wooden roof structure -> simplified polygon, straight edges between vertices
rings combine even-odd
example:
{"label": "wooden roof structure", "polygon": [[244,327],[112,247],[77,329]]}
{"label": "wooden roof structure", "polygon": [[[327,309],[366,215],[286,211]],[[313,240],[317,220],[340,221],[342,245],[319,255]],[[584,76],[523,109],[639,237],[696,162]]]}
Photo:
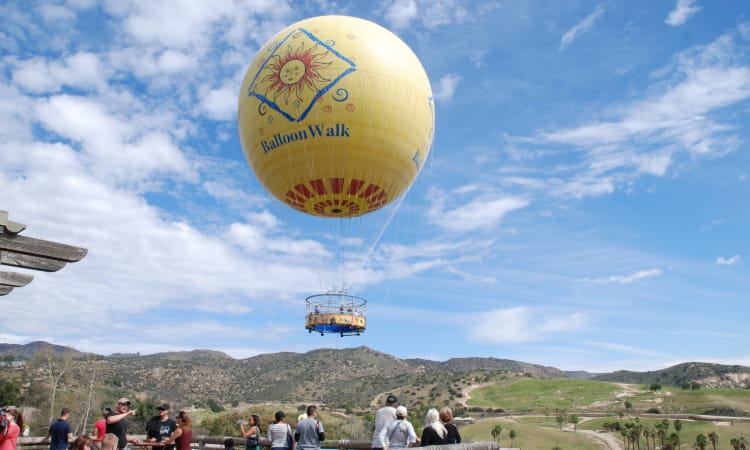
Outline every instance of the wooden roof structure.
{"label": "wooden roof structure", "polygon": [[[67,263],[80,261],[87,255],[87,249],[70,245],[18,235],[26,229],[26,225],[10,221],[7,211],[0,210],[0,264],[4,265],[48,272],[54,272],[63,268]],[[24,273],[4,271],[0,269],[0,296],[8,294],[16,287],[23,287],[32,281],[35,276]]]}

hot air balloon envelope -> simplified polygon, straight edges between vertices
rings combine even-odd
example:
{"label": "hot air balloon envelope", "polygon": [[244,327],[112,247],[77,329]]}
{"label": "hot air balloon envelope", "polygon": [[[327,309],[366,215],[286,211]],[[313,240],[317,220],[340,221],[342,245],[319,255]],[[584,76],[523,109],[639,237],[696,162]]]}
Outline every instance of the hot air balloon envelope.
{"label": "hot air balloon envelope", "polygon": [[377,210],[402,195],[414,181],[429,153],[434,131],[434,105],[429,80],[419,60],[407,45],[391,32],[376,24],[362,19],[343,16],[321,16],[300,21],[279,32],[260,51],[247,70],[239,99],[238,126],[242,147],[250,166],[260,182],[273,196],[298,211],[321,217],[355,217]]}

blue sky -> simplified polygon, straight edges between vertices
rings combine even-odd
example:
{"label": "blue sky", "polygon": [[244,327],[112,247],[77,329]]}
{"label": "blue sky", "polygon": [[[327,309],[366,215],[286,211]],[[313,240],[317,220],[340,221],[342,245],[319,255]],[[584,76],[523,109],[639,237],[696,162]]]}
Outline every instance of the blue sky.
{"label": "blue sky", "polygon": [[[40,339],[99,353],[217,349],[239,358],[261,353],[366,346],[402,358],[498,357],[574,370],[654,370],[690,360],[748,365],[750,183],[750,9],[746,1],[436,1],[300,2],[257,0],[109,1],[7,2],[0,7],[0,207],[29,228],[23,234],[89,248],[88,257],[55,273],[36,273],[34,282],[1,299],[0,342],[23,343]],[[278,31],[300,19],[327,14],[355,15],[386,26],[408,43],[423,63],[436,98],[436,126],[432,152],[410,192],[387,209],[350,221],[311,219],[280,204],[261,188],[246,163],[237,137],[236,110],[241,81],[257,50]],[[360,337],[312,336],[304,330],[305,296],[342,286],[368,300],[368,330]],[[363,243],[355,256],[341,243],[342,237]]]}

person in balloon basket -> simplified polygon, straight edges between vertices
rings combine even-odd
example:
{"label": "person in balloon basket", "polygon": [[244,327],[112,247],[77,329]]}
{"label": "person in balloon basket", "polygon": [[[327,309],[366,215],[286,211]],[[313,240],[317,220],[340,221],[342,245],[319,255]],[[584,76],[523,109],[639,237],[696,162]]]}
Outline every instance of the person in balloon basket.
{"label": "person in balloon basket", "polygon": [[106,416],[106,433],[112,433],[118,437],[118,449],[125,449],[129,441],[137,445],[141,444],[138,439],[130,439],[127,434],[128,428],[128,422],[127,417],[135,416],[137,410],[129,410],[131,403],[128,398],[124,398],[119,399],[115,408]]}
{"label": "person in balloon basket", "polygon": [[396,409],[398,405],[398,398],[394,395],[388,395],[385,406],[382,407],[376,411],[375,420],[375,428],[373,435],[371,446],[371,450],[383,450],[386,446],[381,437],[383,431],[390,422],[396,419]]}
{"label": "person in balloon basket", "polygon": [[307,418],[298,423],[295,431],[294,438],[297,450],[320,450],[321,446],[321,442],[325,440],[325,433],[323,425],[318,419],[318,409],[316,405],[310,405],[307,409]]}

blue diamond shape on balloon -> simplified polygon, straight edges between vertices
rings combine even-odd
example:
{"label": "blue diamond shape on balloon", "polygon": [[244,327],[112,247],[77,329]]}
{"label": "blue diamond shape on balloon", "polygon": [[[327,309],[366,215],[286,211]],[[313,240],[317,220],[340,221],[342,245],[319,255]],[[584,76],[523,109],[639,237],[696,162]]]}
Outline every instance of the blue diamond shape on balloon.
{"label": "blue diamond shape on balloon", "polygon": [[300,122],[306,117],[316,102],[344,77],[356,70],[356,64],[338,52],[333,48],[334,42],[324,42],[305,29],[299,28],[292,31],[273,48],[255,75],[248,89],[248,96],[255,97],[293,122]]}

